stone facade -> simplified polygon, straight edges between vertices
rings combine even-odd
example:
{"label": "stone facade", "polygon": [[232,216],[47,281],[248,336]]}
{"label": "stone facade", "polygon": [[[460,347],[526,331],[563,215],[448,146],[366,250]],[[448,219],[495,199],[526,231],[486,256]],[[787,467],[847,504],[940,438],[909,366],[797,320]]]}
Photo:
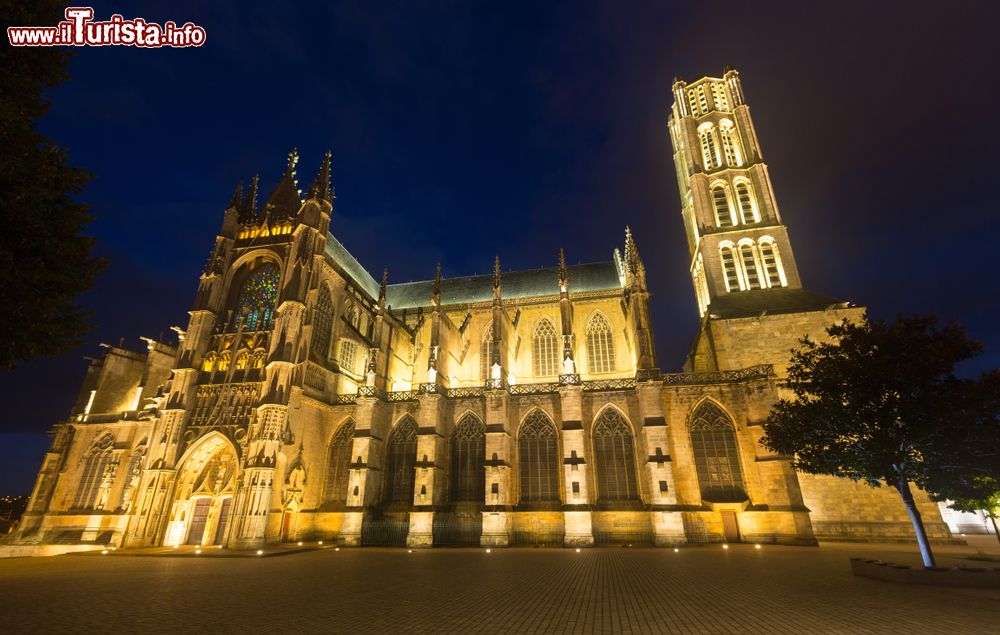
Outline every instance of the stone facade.
{"label": "stone facade", "polygon": [[[671,121],[701,324],[685,373],[660,373],[650,324],[646,270],[631,233],[607,261],[567,267],[563,254],[553,268],[505,273],[496,259],[493,275],[451,278],[390,285],[387,271],[378,283],[329,231],[333,209],[329,154],[304,200],[299,193],[294,151],[273,193],[259,206],[257,180],[235,192],[201,278],[189,322],[175,346],[149,340],[144,354],[113,346],[91,366],[70,418],[56,425],[18,539],[27,543],[105,543],[128,547],[193,544],[252,549],[268,543],[321,539],[348,545],[569,545],[743,541],[815,544],[816,537],[905,538],[902,506],[849,483],[797,475],[786,457],[772,455],[759,444],[761,425],[780,392],[779,380],[796,339],[864,310],[803,290],[735,71],[724,78],[674,84],[678,100]],[[732,213],[719,224],[712,187],[723,187]],[[927,507],[928,528],[934,536],[947,537],[947,528],[939,528]],[[707,129],[728,138],[700,143],[698,134]]]}

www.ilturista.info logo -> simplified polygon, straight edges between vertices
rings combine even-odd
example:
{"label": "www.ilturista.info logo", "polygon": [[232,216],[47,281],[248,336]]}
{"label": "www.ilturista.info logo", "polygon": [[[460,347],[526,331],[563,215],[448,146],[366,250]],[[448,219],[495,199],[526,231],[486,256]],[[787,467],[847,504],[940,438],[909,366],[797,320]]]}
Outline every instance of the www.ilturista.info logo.
{"label": "www.ilturista.info logo", "polygon": [[148,22],[141,18],[127,20],[115,13],[108,21],[93,21],[94,11],[92,7],[69,7],[65,9],[65,20],[52,27],[27,26],[13,26],[6,28],[11,46],[32,47],[67,46],[135,46],[148,48],[201,46],[207,40],[204,28],[188,22],[179,27],[171,20],[162,25]]}

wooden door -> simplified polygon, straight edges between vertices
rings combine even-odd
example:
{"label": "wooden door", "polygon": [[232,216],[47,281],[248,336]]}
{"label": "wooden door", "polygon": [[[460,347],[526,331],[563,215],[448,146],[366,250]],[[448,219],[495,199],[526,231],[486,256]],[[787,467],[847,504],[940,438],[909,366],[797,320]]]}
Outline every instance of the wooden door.
{"label": "wooden door", "polygon": [[218,545],[224,544],[226,536],[226,532],[232,499],[230,498],[225,498],[222,502],[219,518],[215,535],[215,539],[213,544]]}
{"label": "wooden door", "polygon": [[204,532],[211,503],[211,499],[207,498],[200,498],[196,502],[192,512],[187,543],[190,545],[200,545],[204,536]]}
{"label": "wooden door", "polygon": [[724,533],[726,541],[731,543],[740,542],[740,537],[737,519],[736,512],[732,511],[721,511],[722,516]]}

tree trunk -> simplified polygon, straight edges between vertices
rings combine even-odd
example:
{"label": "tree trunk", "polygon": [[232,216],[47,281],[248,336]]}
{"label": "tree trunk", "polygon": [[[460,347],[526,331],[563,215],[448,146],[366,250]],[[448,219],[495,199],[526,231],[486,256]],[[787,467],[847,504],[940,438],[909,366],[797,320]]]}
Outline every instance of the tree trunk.
{"label": "tree trunk", "polygon": [[998,527],[996,517],[992,511],[988,511],[987,515],[990,519],[993,525],[994,531],[995,536],[998,542],[1000,542],[1000,530]]}
{"label": "tree trunk", "polygon": [[905,507],[913,525],[917,541],[925,567],[935,567],[935,562],[922,520],[918,510],[908,482],[905,477],[901,476],[895,486],[901,496]]}

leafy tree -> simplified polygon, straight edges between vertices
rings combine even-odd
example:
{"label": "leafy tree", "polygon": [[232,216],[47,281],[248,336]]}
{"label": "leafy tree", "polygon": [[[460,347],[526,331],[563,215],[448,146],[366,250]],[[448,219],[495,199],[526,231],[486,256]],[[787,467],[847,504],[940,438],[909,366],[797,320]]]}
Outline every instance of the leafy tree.
{"label": "leafy tree", "polygon": [[884,484],[897,490],[912,522],[925,566],[934,566],[933,556],[911,488],[911,483],[933,494],[944,495],[968,487],[976,477],[995,476],[1000,434],[997,370],[977,380],[956,378],[954,365],[979,353],[982,345],[968,338],[963,328],[952,323],[938,329],[934,317],[900,317],[894,322],[874,321],[842,322],[826,329],[831,341],[820,344],[806,337],[793,353],[786,386],[795,394],[795,400],[778,400],[765,424],[762,443],[773,451],[792,456],[795,468],[807,473],[833,475],[867,483],[875,488]]}
{"label": "leafy tree", "polygon": [[[68,51],[56,48],[36,48],[0,46],[0,174],[0,318],[0,367],[8,370],[31,358],[59,354],[77,345],[88,328],[86,312],[74,302],[77,295],[90,287],[105,263],[91,255],[94,240],[81,233],[91,218],[87,206],[74,200],[90,179],[87,173],[68,164],[66,151],[37,132],[34,124],[50,108],[42,93],[67,78]],[[45,0],[22,2],[0,0],[0,12],[6,25],[56,25],[66,4]]]}
{"label": "leafy tree", "polygon": [[956,495],[950,506],[958,511],[969,512],[983,511],[991,521],[996,538],[1000,543],[1000,529],[997,522],[997,515],[1000,510],[1000,480],[987,476],[981,476],[973,481],[972,487],[961,494]]}

